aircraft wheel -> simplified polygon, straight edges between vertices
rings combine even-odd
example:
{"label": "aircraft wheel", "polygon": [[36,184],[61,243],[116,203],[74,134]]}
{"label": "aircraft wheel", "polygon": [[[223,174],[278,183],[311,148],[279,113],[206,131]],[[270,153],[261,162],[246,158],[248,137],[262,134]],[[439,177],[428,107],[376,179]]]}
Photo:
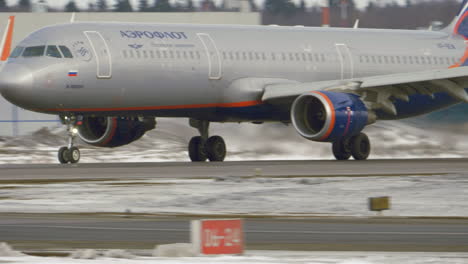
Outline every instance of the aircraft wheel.
{"label": "aircraft wheel", "polygon": [[191,161],[196,162],[202,162],[206,161],[207,157],[205,145],[205,143],[201,136],[198,136],[194,137],[190,140],[188,150]]}
{"label": "aircraft wheel", "polygon": [[77,147],[73,147],[67,151],[68,159],[71,162],[69,163],[75,164],[79,162],[81,155],[79,149]]}
{"label": "aircraft wheel", "polygon": [[61,164],[68,164],[69,160],[68,159],[68,148],[66,147],[61,147],[58,152],[58,159]]}
{"label": "aircraft wheel", "polygon": [[226,147],[225,142],[223,138],[219,136],[212,136],[207,140],[206,147],[206,151],[208,159],[213,162],[223,162],[226,156]]}
{"label": "aircraft wheel", "polygon": [[349,145],[349,140],[341,140],[339,141],[333,142],[332,147],[333,153],[337,161],[338,160],[349,160],[351,156],[351,151]]}
{"label": "aircraft wheel", "polygon": [[370,141],[367,135],[363,133],[358,134],[360,135],[355,136],[350,139],[351,147],[351,153],[355,160],[365,160],[369,157],[371,149],[371,146]]}

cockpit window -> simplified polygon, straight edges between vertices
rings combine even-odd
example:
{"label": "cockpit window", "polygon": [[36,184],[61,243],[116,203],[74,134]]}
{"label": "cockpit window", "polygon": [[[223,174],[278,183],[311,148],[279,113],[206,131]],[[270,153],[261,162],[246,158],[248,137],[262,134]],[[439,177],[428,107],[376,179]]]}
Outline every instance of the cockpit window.
{"label": "cockpit window", "polygon": [[17,46],[13,51],[10,56],[12,58],[16,58],[20,56],[24,50],[24,47],[20,46]]}
{"label": "cockpit window", "polygon": [[57,58],[62,58],[62,56],[59,51],[57,47],[58,46],[47,46],[46,55],[47,56]]}
{"label": "cockpit window", "polygon": [[73,56],[71,52],[68,47],[64,46],[59,46],[60,49],[62,53],[65,58],[73,58]]}
{"label": "cockpit window", "polygon": [[34,47],[29,47],[25,48],[24,52],[23,53],[23,57],[37,57],[42,56],[44,55],[45,47],[46,46],[32,46]]}

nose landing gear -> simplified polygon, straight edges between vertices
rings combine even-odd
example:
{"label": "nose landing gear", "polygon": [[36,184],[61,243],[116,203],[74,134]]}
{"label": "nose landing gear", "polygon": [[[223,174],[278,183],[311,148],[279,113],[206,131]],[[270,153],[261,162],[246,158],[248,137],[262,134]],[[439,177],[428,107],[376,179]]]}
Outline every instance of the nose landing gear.
{"label": "nose landing gear", "polygon": [[214,136],[210,137],[208,132],[209,128],[209,121],[190,119],[189,125],[199,130],[201,136],[193,137],[190,141],[188,148],[189,156],[192,162],[203,162],[207,160],[207,159],[212,162],[221,162],[225,160],[226,154],[226,147],[225,142],[223,138],[219,136]]}
{"label": "nose landing gear", "polygon": [[58,159],[61,164],[69,164],[67,163],[75,164],[79,162],[81,156],[80,151],[77,147],[74,146],[74,141],[78,132],[76,127],[78,124],[77,118],[74,116],[70,117],[66,116],[61,118],[63,123],[67,125],[68,146],[60,148],[58,152]]}

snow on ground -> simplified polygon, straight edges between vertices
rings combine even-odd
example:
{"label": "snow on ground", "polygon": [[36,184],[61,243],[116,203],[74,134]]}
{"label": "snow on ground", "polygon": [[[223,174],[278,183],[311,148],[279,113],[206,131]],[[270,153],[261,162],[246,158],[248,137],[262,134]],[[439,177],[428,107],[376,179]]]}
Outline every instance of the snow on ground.
{"label": "snow on ground", "polygon": [[316,215],[363,216],[373,215],[367,208],[367,198],[375,196],[392,196],[392,210],[384,212],[389,216],[468,216],[468,177],[464,175],[450,175],[438,176],[425,176],[375,177],[355,178],[351,177],[323,178],[257,178],[245,179],[235,176],[218,179],[162,179],[119,181],[92,181],[44,184],[5,184],[0,187],[0,212],[52,213],[85,212],[112,212],[123,213],[128,211],[136,213],[173,214],[250,214],[273,215]]}
{"label": "snow on ground", "polygon": [[[439,125],[432,127],[427,123],[380,122],[364,130],[371,138],[373,145],[372,158],[413,158],[436,157],[468,157],[468,143],[466,137],[468,126],[464,125]],[[228,160],[253,160],[332,159],[330,144],[312,142],[302,138],[297,134],[292,126],[286,126],[282,124],[266,124],[262,125],[244,124],[211,124],[211,135],[219,134],[225,138],[228,148]],[[171,161],[188,161],[187,144],[191,137],[197,134],[196,130],[189,127],[186,119],[158,119],[158,129],[149,132],[141,139],[127,146],[113,149],[98,148],[80,144],[82,152],[82,162],[148,162]],[[17,138],[4,137],[0,139],[0,163],[6,164],[21,163],[57,163],[56,155],[59,147],[65,145],[66,139],[63,127],[49,130],[45,128],[30,135]],[[440,131],[433,127],[439,127]]]}
{"label": "snow on ground", "polygon": [[39,264],[110,264],[122,263],[129,264],[143,264],[147,263],[170,264],[190,263],[193,264],[205,264],[209,263],[218,264],[402,264],[426,264],[430,263],[459,264],[468,263],[468,253],[403,253],[337,252],[289,252],[249,251],[245,256],[194,257],[184,258],[139,257],[128,259],[113,258],[101,257],[95,260],[83,259],[40,257],[0,257],[0,263]]}

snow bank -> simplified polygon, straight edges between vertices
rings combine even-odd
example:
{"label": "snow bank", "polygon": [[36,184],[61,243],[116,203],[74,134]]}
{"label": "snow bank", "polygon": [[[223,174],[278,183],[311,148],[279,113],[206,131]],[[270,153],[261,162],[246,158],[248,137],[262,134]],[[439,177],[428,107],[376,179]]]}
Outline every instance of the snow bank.
{"label": "snow bank", "polygon": [[81,249],[72,253],[70,257],[74,259],[95,259],[99,257],[100,255],[96,250],[92,249]]}
{"label": "snow bank", "polygon": [[14,250],[11,246],[6,243],[0,243],[0,257],[14,257],[25,256],[24,254],[19,251]]}
{"label": "snow bank", "polygon": [[131,259],[135,258],[135,255],[134,255],[129,252],[125,250],[117,249],[112,249],[114,250],[109,250],[103,253],[103,256],[109,258],[114,258],[127,259]]}
{"label": "snow bank", "polygon": [[76,259],[89,259],[87,260],[96,259],[102,257],[109,258],[130,259],[136,258],[134,257],[136,256],[126,250],[118,249],[113,249],[106,251],[101,252],[93,249],[81,249],[74,252],[70,255],[71,258]]}
{"label": "snow bank", "polygon": [[[365,129],[373,143],[371,158],[425,158],[448,157],[468,157],[468,143],[465,143],[465,136],[468,132],[468,124],[431,126],[426,123],[412,123],[397,121],[382,121]],[[229,152],[226,160],[276,160],[333,159],[330,144],[312,142],[300,137],[293,127],[280,124],[266,124],[262,125],[244,124],[213,124],[210,131],[212,135],[221,135],[225,138]],[[94,147],[78,142],[83,154],[82,162],[92,163],[101,162],[150,162],[173,161],[188,161],[187,145],[191,137],[197,134],[196,130],[188,126],[188,121],[184,119],[158,119],[158,129],[149,132],[139,140],[129,145],[113,149]],[[34,133],[20,138],[4,137],[0,139],[0,163],[6,164],[21,163],[57,163],[56,154],[58,148],[66,143],[66,134],[63,128],[50,129],[44,128]]]}
{"label": "snow bank", "polygon": [[191,244],[183,243],[175,243],[177,244],[158,245],[153,252],[153,256],[156,257],[194,257],[195,255]]}

